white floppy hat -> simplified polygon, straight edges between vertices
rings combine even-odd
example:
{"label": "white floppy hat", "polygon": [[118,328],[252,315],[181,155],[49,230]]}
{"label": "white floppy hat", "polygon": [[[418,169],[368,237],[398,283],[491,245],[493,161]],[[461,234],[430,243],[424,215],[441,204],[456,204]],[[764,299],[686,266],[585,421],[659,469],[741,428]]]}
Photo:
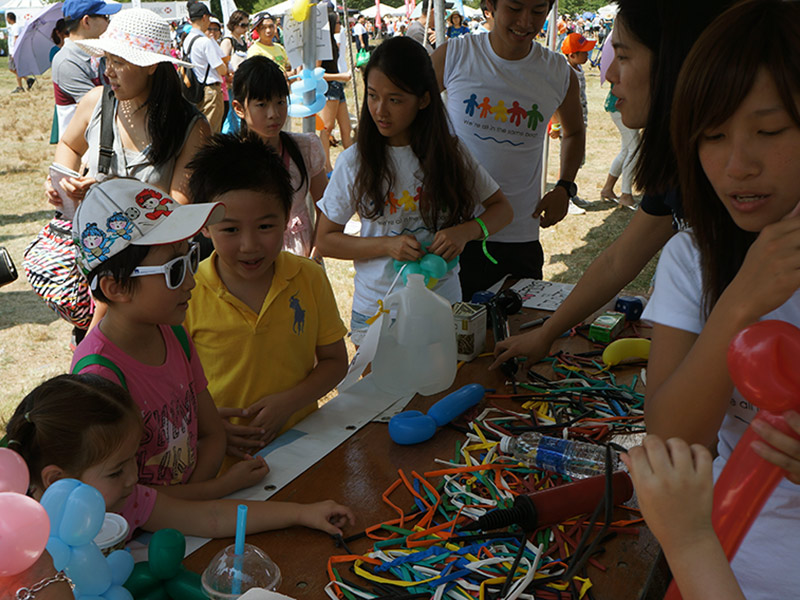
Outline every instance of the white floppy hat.
{"label": "white floppy hat", "polygon": [[220,203],[206,203],[181,205],[165,193],[147,184],[133,178],[116,178],[92,185],[77,210],[73,220],[73,237],[77,250],[78,263],[85,274],[131,245],[161,245],[179,242],[194,236],[205,226],[219,222],[224,217],[224,205]]}
{"label": "white floppy hat", "polygon": [[170,53],[171,43],[170,28],[167,22],[162,19],[155,12],[145,9],[132,8],[120,12],[112,17],[106,30],[98,39],[75,41],[81,48],[91,55],[100,56],[107,52],[140,67],[150,66],[163,62],[168,62],[189,67],[194,65],[173,57]]}

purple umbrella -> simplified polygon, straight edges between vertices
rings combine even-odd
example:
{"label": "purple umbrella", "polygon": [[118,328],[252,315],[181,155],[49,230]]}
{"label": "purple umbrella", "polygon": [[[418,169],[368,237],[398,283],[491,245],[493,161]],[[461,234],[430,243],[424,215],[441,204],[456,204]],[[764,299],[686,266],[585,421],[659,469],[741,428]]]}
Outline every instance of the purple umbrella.
{"label": "purple umbrella", "polygon": [[62,7],[62,2],[57,2],[44,10],[34,19],[28,22],[19,36],[13,55],[18,75],[24,77],[40,75],[51,67],[50,52],[54,45],[51,34],[58,20],[63,18]]}
{"label": "purple umbrella", "polygon": [[615,55],[613,47],[611,42],[613,31],[605,39],[602,49],[599,66],[601,83],[604,83],[606,79],[606,73],[613,60]]}

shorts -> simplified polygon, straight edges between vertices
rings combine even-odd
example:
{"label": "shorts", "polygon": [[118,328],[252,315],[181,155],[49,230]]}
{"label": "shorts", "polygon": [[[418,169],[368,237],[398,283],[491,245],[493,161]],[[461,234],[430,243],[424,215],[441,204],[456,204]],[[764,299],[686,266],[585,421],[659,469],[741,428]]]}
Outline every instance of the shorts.
{"label": "shorts", "polygon": [[342,102],[346,100],[344,89],[344,83],[336,81],[329,81],[328,84],[328,89],[325,95],[328,100],[334,100]]}
{"label": "shorts", "polygon": [[351,340],[354,345],[359,346],[362,344],[369,326],[367,321],[370,317],[361,313],[352,310],[351,313],[350,330],[351,328],[350,334]]}

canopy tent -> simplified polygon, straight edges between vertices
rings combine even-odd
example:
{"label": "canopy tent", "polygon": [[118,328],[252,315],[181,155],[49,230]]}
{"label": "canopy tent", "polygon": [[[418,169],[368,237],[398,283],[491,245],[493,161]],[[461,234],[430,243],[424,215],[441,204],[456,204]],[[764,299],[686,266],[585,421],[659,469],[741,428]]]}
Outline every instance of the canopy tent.
{"label": "canopy tent", "polygon": [[473,18],[484,16],[482,12],[479,8],[473,8],[464,4],[463,9],[463,13],[464,17]]}
{"label": "canopy tent", "polygon": [[[379,4],[380,14],[382,17],[390,15],[396,15],[405,14],[405,6],[396,8],[381,3]],[[374,18],[376,14],[376,6],[374,5],[360,11],[361,14],[368,18]]]}
{"label": "canopy tent", "polygon": [[618,4],[614,3],[602,7],[597,10],[598,14],[604,19],[608,20],[613,19],[616,15],[618,11]]}
{"label": "canopy tent", "polygon": [[267,8],[266,11],[273,15],[283,15],[291,11],[294,0],[285,0],[285,1],[275,5]]}
{"label": "canopy tent", "polygon": [[48,6],[43,0],[7,0],[4,2],[0,1],[0,13],[14,12],[17,18],[18,23],[22,23],[33,20],[42,10]]}

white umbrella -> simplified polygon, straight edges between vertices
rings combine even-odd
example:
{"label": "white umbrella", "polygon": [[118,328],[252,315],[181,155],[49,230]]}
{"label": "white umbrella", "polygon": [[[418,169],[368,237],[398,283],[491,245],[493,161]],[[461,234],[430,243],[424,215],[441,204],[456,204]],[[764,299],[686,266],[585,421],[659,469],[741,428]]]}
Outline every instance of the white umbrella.
{"label": "white umbrella", "polygon": [[34,19],[27,23],[21,32],[16,44],[13,57],[16,65],[17,73],[21,77],[40,75],[49,69],[51,65],[50,58],[50,52],[54,45],[51,34],[58,20],[63,18],[62,3],[58,2],[52,5],[42,12]]}

